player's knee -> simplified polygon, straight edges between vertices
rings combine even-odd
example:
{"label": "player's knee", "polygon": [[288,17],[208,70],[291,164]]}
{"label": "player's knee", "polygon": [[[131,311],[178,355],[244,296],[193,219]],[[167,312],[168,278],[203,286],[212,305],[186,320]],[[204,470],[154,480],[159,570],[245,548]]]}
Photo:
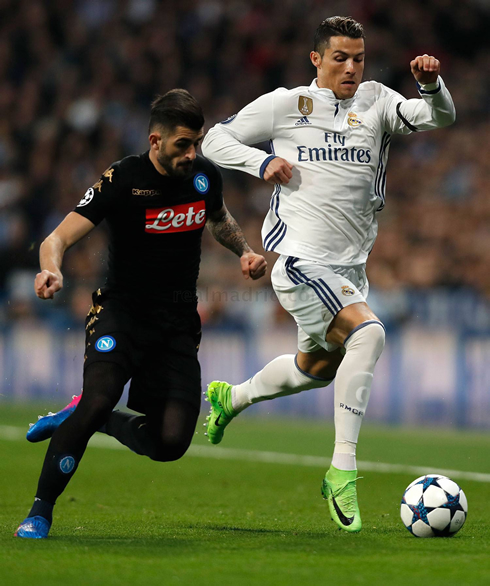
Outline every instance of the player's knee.
{"label": "player's knee", "polygon": [[189,445],[185,443],[180,444],[176,444],[171,446],[167,446],[165,453],[165,461],[174,461],[178,460],[184,456],[188,449]]}
{"label": "player's knee", "polygon": [[190,442],[181,438],[163,438],[160,442],[154,444],[154,448],[150,454],[150,458],[155,461],[164,462],[175,461],[183,457],[187,451],[190,444]]}
{"label": "player's knee", "polygon": [[384,325],[379,321],[373,320],[368,322],[365,322],[353,330],[346,339],[344,345],[347,350],[359,345],[370,348],[371,352],[377,361],[384,348],[385,342],[385,330]]}
{"label": "player's knee", "polygon": [[381,355],[385,345],[386,334],[384,325],[380,322],[374,322],[367,327],[371,342],[376,351]]}
{"label": "player's knee", "polygon": [[174,461],[178,460],[183,457],[186,452],[188,448],[188,445],[174,445],[170,446],[159,446],[154,449],[150,455],[150,457],[153,461],[162,462],[167,462]]}

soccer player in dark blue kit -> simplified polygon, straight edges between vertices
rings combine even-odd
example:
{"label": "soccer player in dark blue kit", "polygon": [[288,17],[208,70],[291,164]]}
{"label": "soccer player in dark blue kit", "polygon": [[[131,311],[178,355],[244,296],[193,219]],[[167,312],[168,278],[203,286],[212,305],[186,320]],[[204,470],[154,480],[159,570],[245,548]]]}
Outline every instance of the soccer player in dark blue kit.
{"label": "soccer player in dark blue kit", "polygon": [[[266,260],[250,249],[240,228],[223,203],[221,174],[214,164],[195,152],[203,137],[204,118],[200,106],[187,91],[178,89],[157,98],[152,104],[149,128],[150,150],[141,155],[127,157],[111,165],[85,194],[79,204],[44,241],[40,250],[41,271],[35,278],[35,292],[42,299],[51,299],[63,286],[61,267],[65,251],[86,235],[105,218],[109,229],[109,264],[106,284],[93,293],[93,304],[86,320],[86,342],[83,393],[59,413],[42,419],[28,432],[28,440],[37,441],[52,436],[44,461],[33,506],[15,536],[26,538],[46,538],[50,530],[54,505],[78,467],[91,436],[101,429],[138,454],[145,455],[156,461],[173,461],[182,457],[191,443],[200,409],[201,389],[200,366],[197,358],[201,329],[197,306],[196,285],[200,263],[202,231],[206,225],[216,240],[239,256],[244,278],[258,279],[266,273]],[[113,411],[130,379],[128,406],[142,415]]]}

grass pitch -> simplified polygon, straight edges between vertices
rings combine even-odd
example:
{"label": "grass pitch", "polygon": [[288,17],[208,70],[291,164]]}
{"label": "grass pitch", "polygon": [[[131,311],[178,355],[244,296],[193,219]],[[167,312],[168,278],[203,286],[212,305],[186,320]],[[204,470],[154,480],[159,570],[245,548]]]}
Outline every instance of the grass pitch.
{"label": "grass pitch", "polygon": [[[328,508],[319,494],[325,466],[209,458],[209,451],[189,455],[176,463],[158,464],[125,450],[89,447],[78,472],[57,504],[50,539],[40,541],[13,539],[13,533],[30,508],[47,443],[34,445],[18,438],[15,427],[24,426],[40,412],[36,406],[15,407],[3,404],[0,409],[0,526],[0,583],[11,586],[147,585],[244,585],[389,584],[473,585],[490,584],[490,484],[454,477],[469,498],[469,515],[465,527],[452,539],[417,539],[411,536],[399,520],[399,503],[405,487],[415,478],[413,473],[383,473],[359,470],[364,479],[357,484],[364,527],[362,533],[352,535],[339,531],[328,516]],[[358,457],[366,461],[490,473],[490,435],[438,430],[410,430],[364,425]],[[319,422],[254,419],[246,414],[232,423],[226,433],[222,447],[315,456],[331,456],[334,429]],[[194,445],[204,445],[203,427],[199,426]]]}

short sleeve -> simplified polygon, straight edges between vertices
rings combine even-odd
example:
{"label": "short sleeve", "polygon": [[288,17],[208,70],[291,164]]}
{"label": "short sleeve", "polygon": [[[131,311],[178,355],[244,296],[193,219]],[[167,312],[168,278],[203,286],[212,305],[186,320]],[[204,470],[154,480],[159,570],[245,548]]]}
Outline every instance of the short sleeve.
{"label": "short sleeve", "polygon": [[207,211],[212,213],[220,210],[223,206],[224,201],[223,196],[223,180],[222,175],[218,167],[212,162],[208,161],[210,168],[210,187],[207,204]]}
{"label": "short sleeve", "polygon": [[117,196],[121,189],[121,181],[119,165],[116,163],[111,166],[101,175],[99,180],[91,187],[89,187],[80,201],[73,211],[81,215],[89,220],[96,226],[109,214],[115,203]]}

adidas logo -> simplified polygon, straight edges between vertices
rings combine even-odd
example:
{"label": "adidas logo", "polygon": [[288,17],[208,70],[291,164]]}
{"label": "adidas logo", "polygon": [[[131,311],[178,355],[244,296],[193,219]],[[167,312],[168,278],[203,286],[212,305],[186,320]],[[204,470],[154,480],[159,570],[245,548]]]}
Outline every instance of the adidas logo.
{"label": "adidas logo", "polygon": [[306,116],[297,121],[294,126],[298,126],[311,125],[311,123]]}

